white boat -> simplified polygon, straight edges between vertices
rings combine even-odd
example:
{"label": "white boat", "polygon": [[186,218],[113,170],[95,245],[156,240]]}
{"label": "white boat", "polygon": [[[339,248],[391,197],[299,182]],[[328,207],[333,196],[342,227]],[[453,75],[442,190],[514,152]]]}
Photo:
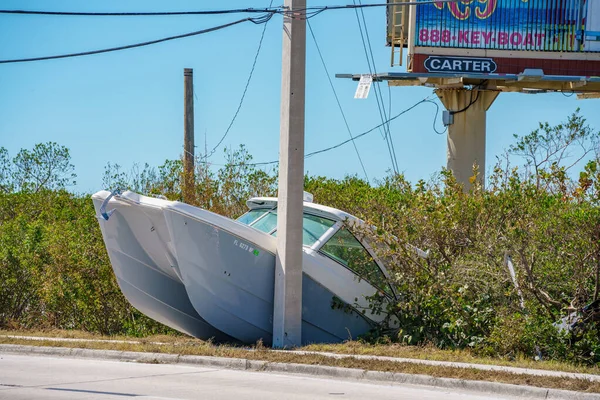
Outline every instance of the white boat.
{"label": "white boat", "polygon": [[[132,192],[126,192],[111,199],[111,192],[101,191],[92,196],[103,238],[119,287],[129,302],[145,315],[174,329],[195,337],[210,338],[227,341],[232,339],[204,321],[191,304],[181,280],[178,276],[177,263],[174,257],[162,210],[163,200],[138,195]],[[109,221],[102,217],[102,204],[110,198],[111,215]]]}
{"label": "white boat", "polygon": [[[110,197],[108,191],[100,191],[93,196],[103,235],[118,282],[127,299],[143,313],[173,328],[202,339],[235,340],[251,344],[261,339],[265,344],[271,344],[277,219],[277,198],[251,198],[247,203],[250,210],[236,221],[208,211],[182,203],[148,197],[129,192]],[[376,324],[384,320],[385,315],[371,311],[368,297],[378,294],[390,300],[396,298],[393,289],[387,284],[385,268],[369,246],[355,237],[349,229],[363,222],[343,211],[305,201],[303,232],[303,274],[302,343],[338,342],[364,334]]]}

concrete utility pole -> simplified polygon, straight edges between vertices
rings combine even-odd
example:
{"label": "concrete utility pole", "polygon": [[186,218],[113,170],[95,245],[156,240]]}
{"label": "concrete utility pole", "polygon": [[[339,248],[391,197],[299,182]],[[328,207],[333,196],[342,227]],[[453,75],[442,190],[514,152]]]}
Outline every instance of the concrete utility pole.
{"label": "concrete utility pole", "polygon": [[469,179],[473,174],[473,165],[477,164],[479,168],[479,181],[485,183],[486,113],[496,98],[499,92],[495,91],[456,89],[437,89],[436,93],[447,110],[453,112],[454,122],[448,127],[447,160],[447,168],[452,171],[458,182],[463,183],[465,191],[469,191],[471,184]]}
{"label": "concrete utility pole", "polygon": [[302,300],[302,232],[304,161],[305,91],[306,25],[303,10],[296,14],[292,11],[306,9],[306,0],[285,0],[286,13],[283,24],[282,75],[281,115],[280,126],[280,149],[278,205],[277,246],[274,295],[273,330],[273,347],[282,347],[299,346],[301,342]]}
{"label": "concrete utility pole", "polygon": [[193,69],[185,67],[184,72],[184,178],[182,191],[183,197],[183,201],[187,203],[191,202],[193,198],[194,184],[194,108],[193,77]]}

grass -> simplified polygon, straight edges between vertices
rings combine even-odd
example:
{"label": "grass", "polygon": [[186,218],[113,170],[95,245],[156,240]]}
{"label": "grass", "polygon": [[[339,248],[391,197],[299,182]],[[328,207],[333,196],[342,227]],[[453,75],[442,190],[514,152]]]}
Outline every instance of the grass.
{"label": "grass", "polygon": [[303,347],[302,350],[311,351],[327,352],[343,354],[370,355],[440,361],[445,361],[478,364],[549,370],[566,372],[595,374],[600,375],[600,367],[596,366],[576,365],[568,363],[550,360],[537,361],[532,358],[527,358],[523,356],[519,356],[514,359],[507,359],[477,356],[470,350],[442,350],[433,346],[408,346],[393,344],[372,345],[352,341],[340,344],[315,344]]}
{"label": "grass", "polygon": [[[325,352],[340,354],[385,356],[390,357],[467,363],[537,369],[577,373],[583,373],[600,375],[600,366],[587,366],[549,360],[539,361],[521,356],[511,360],[507,359],[477,356],[470,350],[442,350],[433,346],[409,346],[394,344],[368,344],[356,341],[349,341],[341,344],[313,344],[297,349],[302,351]],[[83,331],[69,330],[43,330],[33,331],[11,330],[0,330],[0,335],[31,336],[82,339],[136,341],[147,344],[154,343],[164,343],[179,347],[209,345],[213,347],[230,347],[234,349],[243,349],[239,346],[214,346],[208,342],[182,335],[157,335],[140,338],[128,336],[107,336]]]}
{"label": "grass", "polygon": [[[141,338],[123,337],[110,337],[79,331],[15,331],[1,330],[0,344],[13,344],[126,351],[148,352],[172,354],[210,356],[236,358],[274,362],[332,366],[377,371],[417,374],[460,379],[485,381],[596,393],[600,393],[600,382],[563,377],[549,377],[465,368],[425,365],[412,363],[350,358],[337,359],[315,354],[297,354],[288,352],[272,351],[259,343],[255,346],[247,347],[232,345],[217,345],[209,342],[182,336],[172,336],[160,335]],[[599,367],[587,367],[549,361],[536,362],[524,359],[513,361],[476,357],[468,351],[450,351],[437,349],[433,347],[422,347],[391,345],[370,345],[357,342],[347,342],[342,344],[332,345],[309,345],[298,350],[329,352],[354,355],[375,355],[433,360],[502,365],[518,367],[598,374]],[[74,339],[110,340],[110,342],[93,342],[38,340],[8,338],[3,335],[28,336]],[[137,343],[126,343],[122,340],[133,341]]]}

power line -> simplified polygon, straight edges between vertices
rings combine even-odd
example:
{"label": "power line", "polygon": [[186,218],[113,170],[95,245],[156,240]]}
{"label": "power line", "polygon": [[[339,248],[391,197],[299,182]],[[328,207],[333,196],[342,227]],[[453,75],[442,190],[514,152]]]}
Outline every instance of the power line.
{"label": "power line", "polygon": [[[205,156],[207,158],[213,155],[217,149],[226,138],[238,115],[243,104],[250,82],[252,78],[253,74],[261,49],[267,26],[268,20],[267,20],[264,25],[260,38],[259,43],[254,59],[248,78],[239,103],[237,108],[232,119],[229,124],[224,134],[218,142],[211,151],[210,153]],[[269,7],[271,7],[274,0],[271,0]]]}
{"label": "power line", "polygon": [[310,22],[307,22],[308,27],[314,42],[323,66],[329,82],[331,88],[335,97],[338,107],[340,111],[349,135],[351,139],[360,164],[365,175],[367,182],[369,182],[369,178],[362,160],[350,129],[349,125],[333,83],[319,46],[315,35]]}
{"label": "power line", "polygon": [[0,64],[40,61],[65,58],[70,58],[105,53],[135,48],[202,34],[222,29],[248,21],[259,24],[268,22],[274,14],[280,14],[292,18],[299,18],[310,19],[327,10],[352,9],[371,7],[384,7],[402,5],[418,5],[455,2],[459,0],[433,0],[431,1],[420,1],[414,2],[370,4],[312,7],[300,9],[287,9],[283,7],[271,7],[264,9],[256,9],[252,8],[242,9],[195,11],[155,12],[80,12],[21,10],[0,10],[0,14],[48,15],[59,16],[159,16],[182,15],[198,15],[225,14],[247,12],[263,12],[263,16],[256,18],[246,18],[230,23],[207,29],[145,42],[104,49],[59,55],[17,59],[0,60]]}
{"label": "power line", "polygon": [[324,11],[331,10],[380,7],[386,7],[402,5],[423,5],[427,4],[455,2],[459,0],[433,0],[429,1],[412,1],[393,3],[383,3],[352,5],[322,6],[316,6],[289,10],[282,6],[263,8],[265,9],[255,8],[212,10],[180,11],[148,12],[83,12],[61,11],[25,10],[14,10],[0,9],[0,14],[64,16],[122,17],[143,16],[174,16],[197,15],[211,15],[241,13],[262,13],[283,14],[281,15],[303,12],[310,17],[318,14]]}
{"label": "power line", "polygon": [[[473,86],[470,90],[470,101],[468,105],[461,109],[457,111],[450,111],[450,114],[454,115],[457,114],[467,111],[470,107],[478,101],[481,91],[479,90],[482,86],[488,82],[488,80],[486,79],[477,85]],[[474,100],[473,97],[473,91],[477,89],[477,94]]]}
{"label": "power line", "polygon": [[363,4],[353,4],[330,6],[316,6],[308,7],[301,10],[314,10],[312,9],[325,10],[356,9],[364,8],[383,7],[391,7],[400,5],[404,6],[417,5],[436,4],[443,3],[453,3],[461,0],[432,0],[430,1],[410,1],[390,3],[390,2],[385,3]]}
{"label": "power line", "polygon": [[[360,10],[362,16],[362,23],[364,26],[364,37],[361,28],[361,37],[363,42],[363,46],[369,67],[372,74],[377,74],[375,61],[373,54],[365,16],[362,7]],[[390,137],[389,126],[385,125],[384,127],[384,135],[392,163],[395,173],[399,173],[399,169],[394,148],[393,143]],[[374,90],[376,98],[378,110],[382,121],[387,120],[387,116],[380,91],[380,87],[378,82],[374,82]],[[356,8],[355,12],[360,29],[361,27],[358,11],[360,9]],[[365,36],[366,36],[368,46],[371,58],[367,52],[367,47],[365,44]],[[358,0],[358,5],[362,5],[361,1]],[[372,71],[371,68],[371,63],[372,65]],[[353,0],[354,4],[355,0]]]}
{"label": "power line", "polygon": [[431,100],[427,100],[427,102],[432,104],[436,106],[436,112],[434,117],[432,126],[435,133],[439,135],[442,135],[446,133],[448,129],[448,127],[445,127],[444,131],[439,131],[436,126],[436,122],[439,114],[439,106],[435,101]]}
{"label": "power line", "polygon": [[179,11],[157,12],[81,12],[59,11],[47,11],[25,10],[0,10],[0,14],[38,15],[59,16],[92,16],[96,17],[103,16],[117,17],[144,16],[172,16],[195,15],[214,15],[240,13],[280,13],[283,7],[269,7],[262,9],[251,8],[241,9],[211,10],[195,11]]}
{"label": "power line", "polygon": [[[368,46],[374,73],[377,74],[377,70],[374,56],[370,40],[370,37],[364,13],[364,8],[360,8],[361,13],[364,27]],[[393,157],[396,168],[396,173],[399,173],[399,165],[397,159],[394,145],[390,130],[389,124],[387,124],[385,129]],[[383,95],[381,91],[380,82],[376,80],[375,85],[375,93],[379,98],[381,105],[381,109],[383,113],[383,117],[387,120],[388,114],[385,109]],[[391,102],[391,95],[389,85],[388,86],[388,95],[390,96],[389,101]],[[359,5],[362,5],[361,0],[358,0]]]}
{"label": "power line", "polygon": [[[368,53],[365,38],[363,32],[362,26],[358,11],[358,8],[355,8],[355,12],[363,46],[364,51],[368,66],[369,71],[372,76],[374,71],[371,65],[371,60]],[[398,169],[395,160],[394,154],[391,147],[389,139],[389,135],[387,134],[385,125],[382,124],[384,128],[384,136],[390,157],[393,169],[396,174],[398,173]],[[378,86],[376,84],[374,88],[377,105],[380,116],[381,122],[385,121],[380,102],[379,97],[377,94],[377,90]],[[355,0],[352,1],[355,2]],[[366,25],[365,28],[366,31]]]}
{"label": "power line", "polygon": [[[427,102],[431,102],[430,98],[428,97],[423,99],[404,110],[380,124],[362,133],[351,138],[329,147],[319,150],[311,152],[305,155],[305,158],[308,158],[312,156],[330,151],[340,147],[350,142],[352,142],[382,127],[383,125],[391,122],[415,108],[419,105]],[[228,164],[231,166],[256,166],[271,165],[279,163],[279,160],[275,160],[273,161],[252,163],[232,164]],[[222,166],[226,166],[205,161],[200,161],[201,163],[205,163],[213,165]]]}
{"label": "power line", "polygon": [[147,46],[163,42],[189,37],[195,36],[227,28],[245,22],[251,22],[257,24],[262,24],[267,22],[272,18],[273,14],[269,14],[256,18],[245,18],[229,23],[201,30],[174,36],[167,37],[155,40],[127,45],[104,49],[82,52],[59,55],[48,56],[29,58],[6,60],[0,60],[0,64],[40,61],[56,59],[77,57],[98,54],[112,52],[129,49]]}
{"label": "power line", "polygon": [[415,108],[419,105],[424,103],[430,99],[428,98],[421,100],[393,117],[374,127],[369,130],[362,133],[356,136],[352,139],[349,139],[338,144],[327,148],[309,153],[305,156],[306,158],[311,156],[329,151],[335,149],[344,145],[351,141],[353,141],[368,134],[377,129],[385,124],[389,124],[389,123]]}
{"label": "power line", "polygon": [[[377,70],[372,48],[366,20],[364,13],[364,8],[360,8],[361,13],[366,36],[374,74],[377,74]],[[387,136],[393,157],[396,168],[396,173],[399,173],[399,167],[394,146],[394,145],[389,126],[387,123],[386,130]],[[379,98],[384,119],[387,120],[388,114],[386,112],[382,93],[381,92],[380,82],[376,80],[375,85],[375,93]],[[359,5],[362,5],[361,0],[358,0]],[[388,89],[389,91],[389,84]]]}

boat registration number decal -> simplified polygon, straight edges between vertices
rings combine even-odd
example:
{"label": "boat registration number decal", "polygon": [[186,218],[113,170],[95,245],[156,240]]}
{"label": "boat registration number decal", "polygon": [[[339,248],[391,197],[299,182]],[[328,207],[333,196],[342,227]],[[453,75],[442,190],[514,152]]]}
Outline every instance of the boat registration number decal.
{"label": "boat registration number decal", "polygon": [[234,239],[234,246],[236,246],[240,248],[245,251],[247,251],[255,256],[258,256],[260,253],[260,251],[245,243],[241,242],[236,239],[235,241]]}

